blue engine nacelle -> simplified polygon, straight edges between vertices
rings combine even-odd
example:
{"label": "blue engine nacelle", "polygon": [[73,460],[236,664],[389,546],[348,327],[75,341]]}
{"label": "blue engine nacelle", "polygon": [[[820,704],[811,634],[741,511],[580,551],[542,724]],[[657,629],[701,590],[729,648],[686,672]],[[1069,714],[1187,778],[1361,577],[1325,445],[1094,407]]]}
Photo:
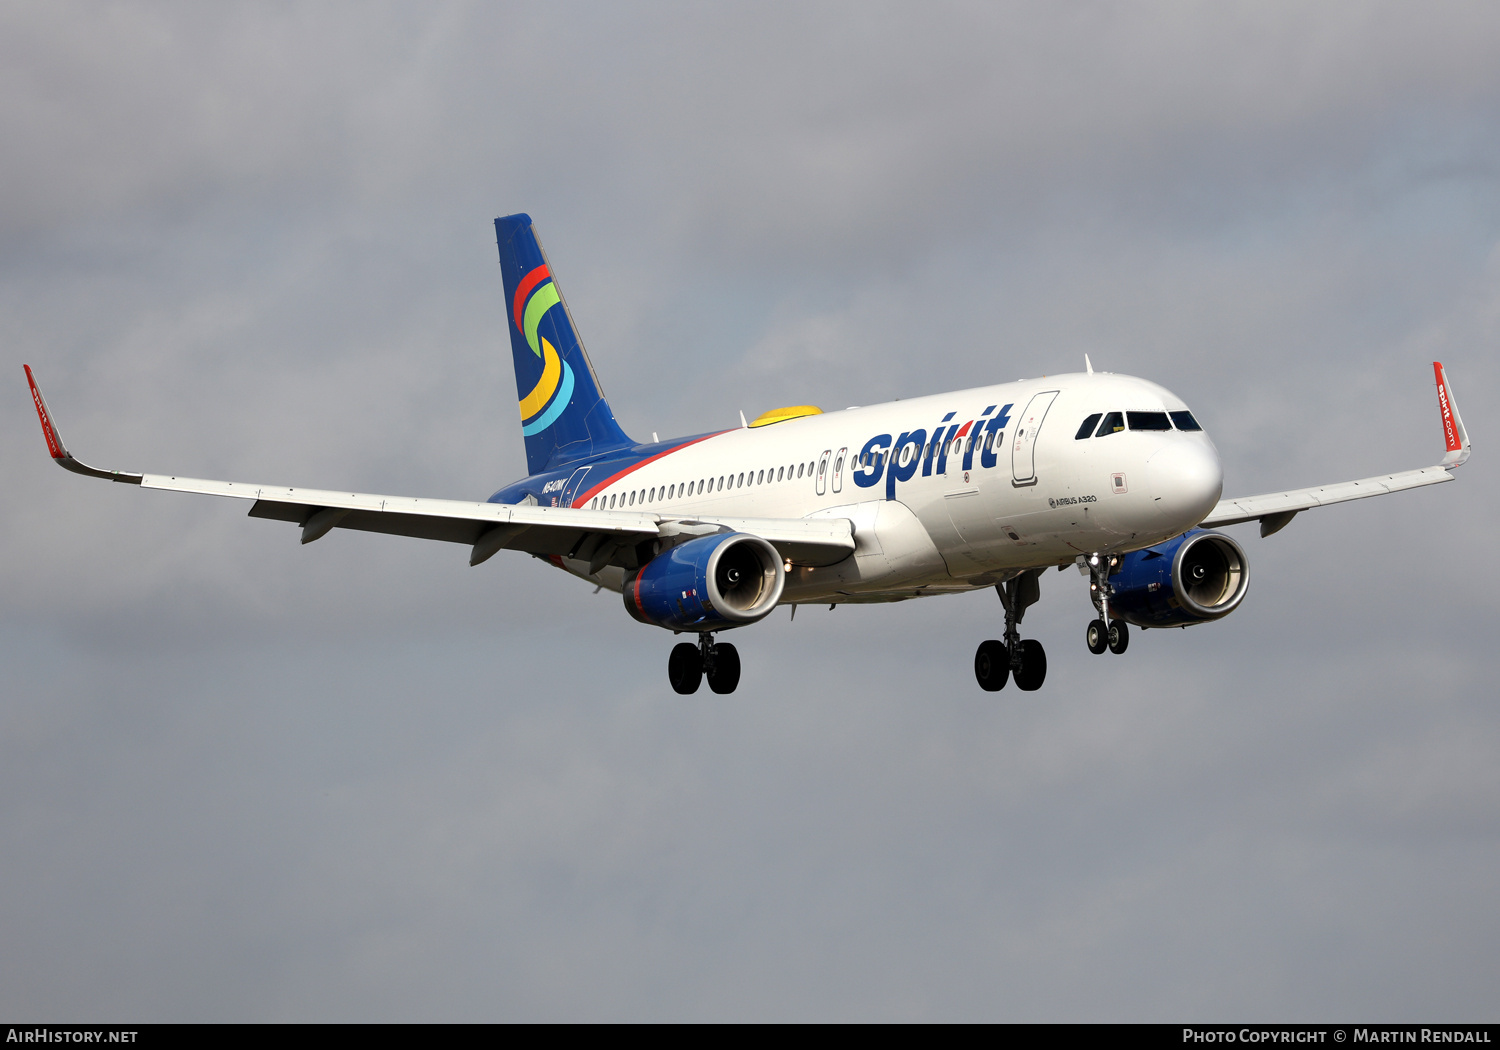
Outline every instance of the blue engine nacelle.
{"label": "blue engine nacelle", "polygon": [[674,630],[712,631],[741,626],[761,620],[774,608],[782,595],[785,579],[782,556],[766,539],[743,533],[724,533],[697,538],[669,549],[626,578],[623,594],[626,610],[638,621]]}
{"label": "blue engine nacelle", "polygon": [[1241,546],[1224,534],[1195,529],[1168,541],[1124,556],[1119,570],[1109,578],[1113,590],[1109,603],[1110,614],[1142,627],[1178,626],[1217,620],[1237,608],[1248,587],[1248,563]]}

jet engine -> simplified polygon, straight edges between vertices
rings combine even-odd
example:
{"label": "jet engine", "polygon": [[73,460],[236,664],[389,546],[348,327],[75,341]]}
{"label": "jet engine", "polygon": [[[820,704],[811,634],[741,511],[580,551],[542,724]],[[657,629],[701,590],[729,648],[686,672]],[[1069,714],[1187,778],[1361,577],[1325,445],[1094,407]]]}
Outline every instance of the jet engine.
{"label": "jet engine", "polygon": [[1109,603],[1111,614],[1143,628],[1177,626],[1217,620],[1234,610],[1244,597],[1248,584],[1248,561],[1240,545],[1223,533],[1194,529],[1167,542],[1125,555],[1118,571],[1110,577],[1112,592]]}
{"label": "jet engine", "polygon": [[674,630],[714,631],[757,622],[774,609],[782,594],[786,578],[781,555],[772,544],[760,537],[744,533],[723,533],[694,539],[662,552],[644,566],[626,577],[623,595],[626,610],[638,621]]}

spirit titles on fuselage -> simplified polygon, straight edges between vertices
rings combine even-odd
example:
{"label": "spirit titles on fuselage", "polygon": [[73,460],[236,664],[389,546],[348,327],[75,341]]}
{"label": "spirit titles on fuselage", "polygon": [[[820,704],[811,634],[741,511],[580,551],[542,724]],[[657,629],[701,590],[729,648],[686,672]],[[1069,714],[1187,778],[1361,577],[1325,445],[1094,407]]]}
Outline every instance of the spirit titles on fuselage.
{"label": "spirit titles on fuselage", "polygon": [[[948,412],[934,430],[930,442],[926,429],[903,432],[894,441],[889,433],[876,435],[867,441],[858,453],[853,480],[860,488],[873,488],[884,478],[886,499],[894,500],[897,482],[908,482],[919,471],[923,477],[947,472],[949,455],[962,455],[961,470],[970,471],[977,451],[981,468],[988,469],[997,466],[1000,435],[1010,420],[1009,412],[1014,403],[1007,403],[996,413],[994,405],[988,406],[978,418],[959,424],[950,424],[956,413]],[[915,449],[910,455],[905,454],[907,449]]]}

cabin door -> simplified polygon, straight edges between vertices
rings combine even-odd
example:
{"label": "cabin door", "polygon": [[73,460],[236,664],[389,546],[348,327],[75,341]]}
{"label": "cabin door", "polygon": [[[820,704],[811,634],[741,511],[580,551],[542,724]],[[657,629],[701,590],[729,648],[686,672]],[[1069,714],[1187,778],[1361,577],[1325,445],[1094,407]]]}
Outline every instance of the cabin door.
{"label": "cabin door", "polygon": [[1017,486],[1027,486],[1036,484],[1037,480],[1035,468],[1035,443],[1048,410],[1058,395],[1058,390],[1035,394],[1015,423],[1015,435],[1013,441],[1013,484]]}

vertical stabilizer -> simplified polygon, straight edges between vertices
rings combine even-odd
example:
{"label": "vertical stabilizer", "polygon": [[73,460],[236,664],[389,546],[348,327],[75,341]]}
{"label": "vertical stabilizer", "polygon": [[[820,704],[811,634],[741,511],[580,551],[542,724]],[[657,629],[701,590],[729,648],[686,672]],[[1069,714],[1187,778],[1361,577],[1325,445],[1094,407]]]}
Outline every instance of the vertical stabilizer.
{"label": "vertical stabilizer", "polygon": [[522,427],[530,473],[534,474],[613,449],[634,444],[620,428],[605,398],[528,214],[519,214],[495,219]]}

